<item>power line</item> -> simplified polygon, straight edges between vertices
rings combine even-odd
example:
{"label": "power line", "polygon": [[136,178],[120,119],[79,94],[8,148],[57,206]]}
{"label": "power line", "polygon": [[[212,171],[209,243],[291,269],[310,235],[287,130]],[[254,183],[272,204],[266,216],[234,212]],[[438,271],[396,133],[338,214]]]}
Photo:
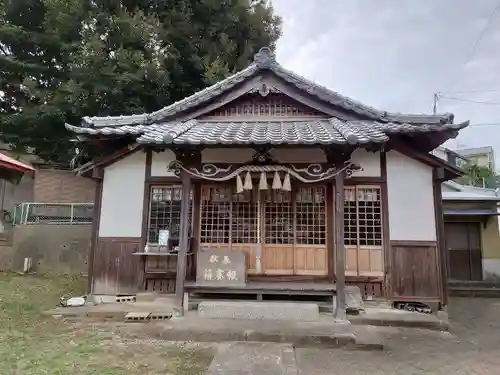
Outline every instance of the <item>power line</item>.
{"label": "power line", "polygon": [[499,92],[500,90],[500,89],[478,89],[474,90],[470,90],[452,91],[443,91],[435,94],[442,95],[443,93],[446,94],[467,94],[478,93],[495,92]]}
{"label": "power line", "polygon": [[443,98],[447,99],[452,100],[469,103],[479,104],[488,105],[493,105],[497,106],[500,105],[500,102],[480,101],[454,97],[450,96],[436,94],[438,95],[438,98]]}
{"label": "power line", "polygon": [[[472,48],[464,61],[461,66],[462,67],[470,62],[470,61],[474,56],[480,44],[484,37],[487,33],[495,17],[500,10],[500,2],[499,2],[490,16],[485,26],[482,30],[475,42]],[[452,89],[456,83],[456,79],[450,82],[452,83],[448,85],[448,91]]]}
{"label": "power line", "polygon": [[473,127],[494,126],[500,126],[500,123],[477,123],[473,124],[470,124],[468,127],[468,128]]}

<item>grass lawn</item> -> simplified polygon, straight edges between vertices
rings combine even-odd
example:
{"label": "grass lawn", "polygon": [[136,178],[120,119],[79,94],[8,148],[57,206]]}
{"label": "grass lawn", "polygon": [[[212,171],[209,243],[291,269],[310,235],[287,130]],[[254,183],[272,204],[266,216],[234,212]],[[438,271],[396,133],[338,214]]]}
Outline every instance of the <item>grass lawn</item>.
{"label": "grass lawn", "polygon": [[213,358],[212,347],[205,345],[172,343],[145,338],[137,339],[135,334],[127,337],[126,330],[114,330],[114,323],[96,324],[89,322],[71,322],[41,316],[41,312],[56,306],[61,296],[82,295],[87,281],[81,277],[55,276],[24,276],[0,273],[0,375],[64,374],[77,375],[97,374],[102,375],[168,374],[191,375],[203,374]]}

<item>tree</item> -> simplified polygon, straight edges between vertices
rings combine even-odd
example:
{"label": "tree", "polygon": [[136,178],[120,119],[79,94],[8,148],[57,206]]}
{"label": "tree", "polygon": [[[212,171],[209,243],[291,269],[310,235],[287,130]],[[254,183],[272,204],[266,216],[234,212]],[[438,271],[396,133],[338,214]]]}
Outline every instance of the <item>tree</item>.
{"label": "tree", "polygon": [[490,168],[486,166],[481,166],[471,162],[464,165],[465,175],[459,178],[457,182],[467,185],[478,187],[481,187],[493,189],[497,189],[500,185],[500,175]]}
{"label": "tree", "polygon": [[101,116],[151,112],[187,96],[246,66],[260,47],[267,45],[274,47],[280,35],[280,21],[266,1],[234,0],[0,0],[0,139],[23,151],[29,148],[45,160],[67,161],[72,150],[70,135],[64,129],[64,122],[76,124],[84,116]]}

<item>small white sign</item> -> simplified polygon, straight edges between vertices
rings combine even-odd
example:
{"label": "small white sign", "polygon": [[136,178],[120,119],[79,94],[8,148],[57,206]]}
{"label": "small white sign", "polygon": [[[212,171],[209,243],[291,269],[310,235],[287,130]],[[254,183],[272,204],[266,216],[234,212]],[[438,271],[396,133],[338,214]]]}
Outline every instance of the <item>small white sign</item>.
{"label": "small white sign", "polygon": [[169,230],[165,229],[159,231],[158,244],[162,246],[168,246],[168,243],[170,234]]}

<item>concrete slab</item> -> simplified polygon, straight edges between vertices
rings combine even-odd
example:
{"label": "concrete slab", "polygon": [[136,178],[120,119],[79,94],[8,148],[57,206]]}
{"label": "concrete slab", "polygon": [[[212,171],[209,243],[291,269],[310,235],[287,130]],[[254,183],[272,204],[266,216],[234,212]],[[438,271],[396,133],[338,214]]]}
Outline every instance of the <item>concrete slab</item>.
{"label": "concrete slab", "polygon": [[216,355],[212,363],[206,373],[208,375],[253,375],[257,374],[274,375],[290,375],[299,373],[295,357],[293,346],[289,345],[262,343],[233,343],[228,345]]}
{"label": "concrete slab", "polygon": [[319,308],[317,304],[311,303],[262,302],[246,301],[241,301],[237,302],[231,301],[202,301],[198,306],[198,312],[201,318],[208,319],[239,319],[258,320],[297,321],[310,322],[319,320]]}
{"label": "concrete slab", "polygon": [[136,302],[152,302],[160,296],[160,294],[155,292],[142,292],[136,294]]}
{"label": "concrete slab", "polygon": [[186,316],[156,323],[151,322],[142,329],[142,334],[147,333],[150,337],[171,341],[224,342],[228,341],[289,343],[299,347],[307,347],[314,346],[335,348],[344,347],[374,350],[380,350],[384,347],[381,336],[371,335],[363,335],[361,331],[365,327],[356,327],[357,331],[349,324],[336,324],[331,316],[322,316],[319,321],[313,322],[231,319],[202,319],[194,312],[189,312]]}
{"label": "concrete slab", "polygon": [[156,300],[152,302],[120,303],[107,303],[95,305],[87,305],[80,307],[59,307],[47,311],[42,314],[47,315],[59,315],[65,318],[87,318],[104,320],[123,321],[128,313],[135,313],[146,312],[158,314],[164,316],[173,314],[175,310],[175,306],[162,300],[158,301]]}
{"label": "concrete slab", "polygon": [[403,310],[379,308],[366,308],[364,312],[358,315],[352,316],[348,316],[348,318],[352,324],[370,325],[377,326],[407,327],[412,328],[419,328],[443,331],[449,330],[449,323],[446,318],[446,314],[425,314],[417,312],[412,312]]}

